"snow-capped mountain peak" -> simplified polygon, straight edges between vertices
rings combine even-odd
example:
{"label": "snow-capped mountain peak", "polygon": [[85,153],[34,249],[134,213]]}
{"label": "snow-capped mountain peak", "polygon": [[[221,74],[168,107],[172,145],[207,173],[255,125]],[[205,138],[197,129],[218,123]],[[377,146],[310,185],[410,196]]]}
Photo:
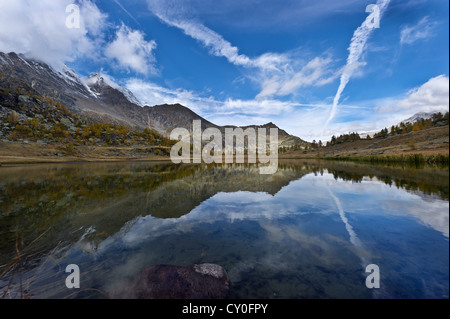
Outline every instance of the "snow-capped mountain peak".
{"label": "snow-capped mountain peak", "polygon": [[414,124],[416,121],[424,119],[428,119],[432,117],[433,113],[420,112],[413,115],[413,116],[407,119],[402,121],[402,123],[408,124],[406,123]]}
{"label": "snow-capped mountain peak", "polygon": [[89,87],[96,86],[102,86],[104,83],[104,78],[98,73],[96,73],[88,77],[85,81],[85,82]]}
{"label": "snow-capped mountain peak", "polygon": [[99,73],[94,73],[85,80],[85,84],[99,97],[102,93],[102,89],[106,86],[110,87],[117,90],[123,94],[128,101],[139,106],[145,106],[142,102],[137,99],[131,91],[119,84],[118,84],[107,75],[103,75]]}

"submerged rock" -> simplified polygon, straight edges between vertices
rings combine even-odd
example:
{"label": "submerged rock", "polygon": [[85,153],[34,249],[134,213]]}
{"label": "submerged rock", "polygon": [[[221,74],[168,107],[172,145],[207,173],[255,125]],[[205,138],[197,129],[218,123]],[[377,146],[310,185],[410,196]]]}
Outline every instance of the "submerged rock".
{"label": "submerged rock", "polygon": [[163,265],[151,266],[140,273],[123,292],[113,297],[128,299],[227,299],[232,297],[232,285],[225,270],[221,266],[213,264],[203,264],[184,267],[169,265]]}

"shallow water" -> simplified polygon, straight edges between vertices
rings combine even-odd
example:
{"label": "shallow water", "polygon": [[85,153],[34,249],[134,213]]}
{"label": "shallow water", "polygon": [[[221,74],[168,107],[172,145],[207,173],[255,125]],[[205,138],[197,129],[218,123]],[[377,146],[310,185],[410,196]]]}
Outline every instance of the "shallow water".
{"label": "shallow water", "polygon": [[[148,266],[161,264],[184,265],[215,262],[227,270],[237,298],[448,298],[449,284],[449,206],[448,169],[369,166],[349,163],[292,161],[281,162],[278,172],[273,175],[260,175],[257,166],[241,165],[175,165],[168,163],[116,163],[35,165],[0,168],[0,293],[6,298],[88,298],[119,297],[131,279]],[[78,264],[81,271],[81,290],[67,290],[65,267],[69,264]],[[379,289],[367,289],[365,268],[369,264],[378,264],[381,277]]]}

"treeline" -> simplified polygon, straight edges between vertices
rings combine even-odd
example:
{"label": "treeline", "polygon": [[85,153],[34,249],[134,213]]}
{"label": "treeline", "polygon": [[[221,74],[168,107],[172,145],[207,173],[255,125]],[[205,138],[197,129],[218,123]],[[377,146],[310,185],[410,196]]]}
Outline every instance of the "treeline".
{"label": "treeline", "polygon": [[302,151],[306,152],[312,150],[316,150],[325,147],[333,146],[334,145],[352,141],[356,141],[361,139],[359,134],[357,133],[350,133],[348,134],[340,135],[339,137],[333,136],[332,139],[325,144],[320,140],[319,141],[313,140],[310,144],[305,146],[301,146],[297,145],[288,147],[281,147],[279,150],[280,153],[282,153],[290,151]]}
{"label": "treeline", "polygon": [[444,114],[440,113],[434,113],[431,118],[427,119],[420,119],[413,123],[405,123],[403,122],[398,125],[393,125],[388,131],[388,128],[382,129],[379,133],[374,134],[373,138],[385,138],[389,136],[392,136],[404,134],[414,131],[419,131],[435,127],[449,125],[449,111]]}
{"label": "treeline", "polygon": [[[444,114],[440,113],[434,113],[431,118],[427,119],[420,119],[413,123],[405,123],[403,122],[398,125],[393,125],[390,129],[386,128],[382,129],[381,131],[374,134],[373,138],[386,138],[390,136],[405,134],[414,131],[418,131],[440,126],[444,126],[449,125],[449,111]],[[344,134],[337,137],[332,135],[331,141],[328,141],[325,146],[327,147],[349,142],[357,141],[361,139],[360,135],[357,133],[350,133],[348,134]],[[312,148],[318,148],[322,147],[322,142],[317,143],[313,140]],[[366,139],[372,139],[368,134]]]}
{"label": "treeline", "polygon": [[360,135],[359,134],[354,132],[355,133],[344,134],[337,137],[333,135],[331,139],[331,141],[327,142],[326,146],[328,147],[331,146],[348,142],[357,141],[361,139]]}
{"label": "treeline", "polygon": [[284,146],[279,148],[279,153],[285,153],[291,151],[306,151],[312,148],[312,145],[307,145],[303,146],[296,144],[297,145],[288,146]]}

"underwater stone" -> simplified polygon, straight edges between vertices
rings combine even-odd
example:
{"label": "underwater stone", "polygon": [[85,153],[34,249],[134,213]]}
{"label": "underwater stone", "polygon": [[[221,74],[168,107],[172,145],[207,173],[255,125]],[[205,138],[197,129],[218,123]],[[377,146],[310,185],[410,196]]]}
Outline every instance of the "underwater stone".
{"label": "underwater stone", "polygon": [[232,284],[225,270],[221,266],[213,264],[202,264],[183,267],[170,265],[159,265],[148,267],[134,278],[128,286],[115,293],[112,297],[126,299],[227,299],[232,298]]}

